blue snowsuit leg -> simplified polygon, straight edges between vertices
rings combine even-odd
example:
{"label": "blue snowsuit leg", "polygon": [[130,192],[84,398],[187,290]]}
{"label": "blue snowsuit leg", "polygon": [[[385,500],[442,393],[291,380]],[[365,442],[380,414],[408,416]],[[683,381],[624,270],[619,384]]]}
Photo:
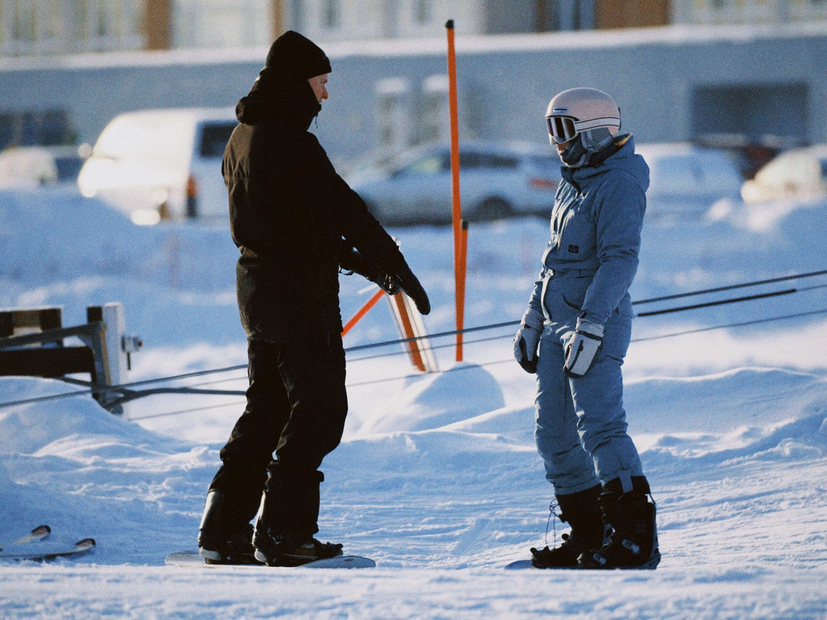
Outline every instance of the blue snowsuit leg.
{"label": "blue snowsuit leg", "polygon": [[537,375],[536,418],[535,438],[538,450],[544,461],[547,479],[554,485],[556,494],[565,495],[579,492],[619,478],[624,488],[631,488],[631,476],[643,476],[642,465],[637,450],[627,432],[626,414],[623,405],[623,388],[621,367],[631,338],[631,303],[620,304],[622,309],[614,312],[606,323],[603,342],[589,371],[583,377],[568,377],[562,370],[565,358],[565,346],[573,335],[578,311],[566,302],[566,291],[583,286],[576,282],[567,286],[568,277],[550,285],[545,300],[553,319],[548,321],[540,343]]}

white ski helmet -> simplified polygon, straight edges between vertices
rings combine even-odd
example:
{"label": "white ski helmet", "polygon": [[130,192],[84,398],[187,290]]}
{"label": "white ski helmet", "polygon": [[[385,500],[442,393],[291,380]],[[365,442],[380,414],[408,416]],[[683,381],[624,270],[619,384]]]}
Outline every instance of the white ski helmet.
{"label": "white ski helmet", "polygon": [[601,128],[606,128],[611,136],[616,136],[621,126],[620,111],[613,98],[604,92],[591,88],[572,88],[564,91],[555,96],[549,103],[546,113],[546,118],[550,140],[553,145],[569,142],[581,133]]}

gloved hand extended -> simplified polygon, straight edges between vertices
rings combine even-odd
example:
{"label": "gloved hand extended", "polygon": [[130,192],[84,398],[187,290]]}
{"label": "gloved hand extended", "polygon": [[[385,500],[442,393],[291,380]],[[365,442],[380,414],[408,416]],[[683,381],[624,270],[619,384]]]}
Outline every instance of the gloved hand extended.
{"label": "gloved hand extended", "polygon": [[578,318],[574,334],[566,348],[566,357],[564,368],[567,375],[574,377],[580,377],[586,374],[593,362],[595,356],[602,343],[604,327],[582,318]]}
{"label": "gloved hand extended", "polygon": [[377,285],[390,295],[394,295],[400,291],[399,284],[394,276],[385,273],[371,263],[358,251],[349,244],[343,240],[343,243],[340,249],[340,270],[347,275],[354,273],[358,273]]}
{"label": "gloved hand extended", "polygon": [[392,278],[401,290],[405,292],[414,302],[419,312],[423,315],[429,314],[431,307],[429,299],[427,294],[422,286],[407,264],[403,264]]}
{"label": "gloved hand extended", "polygon": [[376,284],[389,295],[396,295],[400,290],[400,285],[398,281],[394,276],[376,273],[366,276],[367,279]]}
{"label": "gloved hand extended", "polygon": [[533,374],[537,372],[538,354],[538,347],[541,336],[543,332],[544,318],[540,312],[532,308],[529,308],[522,319],[521,325],[516,335],[513,343],[515,359],[526,372]]}

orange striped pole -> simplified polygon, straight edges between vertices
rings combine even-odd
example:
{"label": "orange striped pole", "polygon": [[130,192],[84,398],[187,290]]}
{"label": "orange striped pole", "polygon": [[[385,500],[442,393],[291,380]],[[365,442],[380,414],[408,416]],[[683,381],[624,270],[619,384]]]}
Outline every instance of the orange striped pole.
{"label": "orange striped pole", "polygon": [[410,315],[407,308],[406,301],[404,297],[405,293],[399,293],[391,298],[392,303],[396,303],[403,332],[404,332],[412,363],[422,372],[427,372],[427,368],[423,359],[419,342],[416,338],[416,335]]}
{"label": "orange striped pole", "polygon": [[457,294],[457,339],[456,362],[463,362],[463,341],[464,319],[464,313],[466,286],[468,235],[468,223],[462,220],[459,255],[459,269],[460,277],[457,278],[458,283]]}
{"label": "orange striped pole", "polygon": [[463,360],[462,341],[462,331],[464,327],[465,284],[466,278],[465,258],[467,251],[467,225],[462,218],[460,186],[460,165],[457,78],[454,27],[454,20],[448,20],[446,24],[448,48],[449,94],[450,108],[452,185],[453,191],[453,227],[454,233],[456,306],[457,344],[456,358],[458,362]]}
{"label": "orange striped pole", "polygon": [[342,333],[343,338],[373,307],[374,307],[385,294],[384,290],[380,289],[365,305],[344,327]]}

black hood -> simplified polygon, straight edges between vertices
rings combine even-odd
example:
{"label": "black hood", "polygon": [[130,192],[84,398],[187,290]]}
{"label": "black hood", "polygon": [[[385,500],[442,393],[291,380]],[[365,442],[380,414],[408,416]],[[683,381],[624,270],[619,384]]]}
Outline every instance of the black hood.
{"label": "black hood", "polygon": [[314,43],[302,35],[294,31],[287,31],[275,40],[268,53],[265,64],[266,68],[275,67],[300,80],[307,80],[314,77],[332,72],[330,62],[323,50]]}
{"label": "black hood", "polygon": [[265,65],[248,95],[240,100],[236,108],[236,114],[239,121],[245,124],[259,124],[278,118],[295,120],[306,130],[322,108],[308,82],[311,78],[331,72],[330,62],[324,51],[306,37],[294,31],[287,31],[275,40],[268,53]]}
{"label": "black hood", "polygon": [[241,99],[236,106],[236,117],[242,123],[250,125],[263,124],[277,119],[290,120],[297,123],[304,129],[309,128],[313,120],[321,110],[321,106],[317,100],[312,88],[307,80],[298,79],[274,67],[264,69],[259,75],[249,94]]}

